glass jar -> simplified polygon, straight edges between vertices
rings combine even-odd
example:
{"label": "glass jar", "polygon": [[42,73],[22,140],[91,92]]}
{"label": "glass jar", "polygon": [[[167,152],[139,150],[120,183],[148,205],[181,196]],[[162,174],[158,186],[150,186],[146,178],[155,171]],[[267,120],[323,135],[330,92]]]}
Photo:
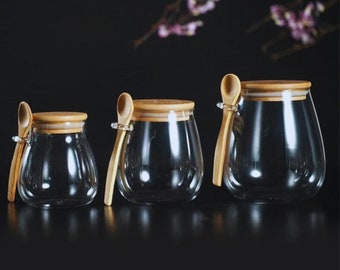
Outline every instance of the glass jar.
{"label": "glass jar", "polygon": [[310,89],[312,83],[308,81],[284,80],[261,80],[257,81],[241,81],[241,93],[232,127],[227,155],[225,162],[223,175],[224,183],[235,198],[254,201],[292,201],[309,199],[315,196],[323,184],[326,168],[325,154],[323,140]]}
{"label": "glass jar", "polygon": [[133,100],[134,109],[131,121],[132,130],[128,131],[124,139],[117,172],[117,185],[121,195],[129,201],[136,203],[149,204],[157,203],[182,202],[187,202],[195,199],[199,192],[202,183],[203,171],[203,159],[200,139],[193,112],[195,103],[193,101],[183,100],[159,99],[142,99],[140,100]]}
{"label": "glass jar", "polygon": [[98,173],[94,157],[88,141],[85,134],[85,122],[88,114],[80,112],[40,112],[38,113],[33,113],[33,118],[31,131],[25,145],[18,182],[18,192],[22,200],[29,205],[41,208],[57,208],[74,207],[86,205],[92,202],[97,192]]}

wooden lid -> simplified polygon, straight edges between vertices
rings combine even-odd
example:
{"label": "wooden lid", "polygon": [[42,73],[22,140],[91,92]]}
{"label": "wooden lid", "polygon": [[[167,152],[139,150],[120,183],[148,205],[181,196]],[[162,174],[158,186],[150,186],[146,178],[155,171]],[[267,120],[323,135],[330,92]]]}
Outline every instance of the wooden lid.
{"label": "wooden lid", "polygon": [[181,121],[188,120],[193,111],[195,104],[194,102],[189,100],[169,99],[137,99],[133,100],[134,106],[134,110],[132,120],[142,121],[165,122],[169,121],[171,117],[174,117],[176,121]]}
{"label": "wooden lid", "polygon": [[291,100],[301,100],[305,99],[308,92],[311,86],[311,82],[302,80],[254,80],[250,81],[241,81],[241,94],[243,98],[247,100],[274,101],[279,101],[283,100],[287,98]]}
{"label": "wooden lid", "polygon": [[83,112],[54,111],[52,112],[41,112],[33,113],[33,118],[32,127],[35,132],[44,133],[58,134],[65,133],[72,133],[79,132],[83,131],[84,122],[87,118],[87,114]]}

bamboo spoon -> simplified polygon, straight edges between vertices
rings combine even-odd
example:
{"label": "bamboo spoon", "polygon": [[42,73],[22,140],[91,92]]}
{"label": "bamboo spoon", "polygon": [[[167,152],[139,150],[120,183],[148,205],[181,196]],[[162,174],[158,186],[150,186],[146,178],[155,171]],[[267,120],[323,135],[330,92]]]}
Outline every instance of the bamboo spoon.
{"label": "bamboo spoon", "polygon": [[236,75],[232,74],[228,74],[223,77],[221,84],[221,92],[223,103],[223,116],[221,125],[217,140],[215,151],[214,159],[213,174],[213,184],[217,186],[221,186],[222,180],[223,171],[225,162],[227,162],[226,148],[228,147],[229,143],[230,135],[234,113],[234,109],[238,101],[240,94],[241,88],[241,84],[239,79]]}
{"label": "bamboo spoon", "polygon": [[30,107],[26,102],[22,101],[19,105],[18,110],[18,137],[19,139],[16,144],[13,157],[11,163],[9,178],[8,187],[7,199],[12,203],[15,199],[16,190],[22,157],[23,149],[25,145],[25,141],[24,140],[27,136],[30,130],[33,116]]}
{"label": "bamboo spoon", "polygon": [[128,93],[123,92],[118,98],[117,104],[118,126],[116,138],[114,147],[109,163],[106,180],[105,192],[104,199],[104,203],[109,206],[112,204],[112,199],[114,187],[117,171],[120,155],[121,150],[125,135],[127,130],[123,128],[120,128],[120,126],[125,127],[129,125],[133,112],[134,108],[133,101],[131,97]]}

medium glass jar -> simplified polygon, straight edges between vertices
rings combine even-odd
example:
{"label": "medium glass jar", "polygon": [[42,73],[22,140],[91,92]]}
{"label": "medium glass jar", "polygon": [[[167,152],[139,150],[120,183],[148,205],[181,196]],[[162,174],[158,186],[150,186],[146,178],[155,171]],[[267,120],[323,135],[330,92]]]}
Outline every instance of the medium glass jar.
{"label": "medium glass jar", "polygon": [[223,177],[225,184],[233,196],[240,199],[255,201],[292,201],[309,199],[315,196],[323,184],[326,168],[324,145],[319,123],[310,90],[311,82],[307,81],[273,80],[263,80],[259,81],[241,81],[241,93],[233,123],[229,146],[225,163]]}
{"label": "medium glass jar", "polygon": [[85,122],[88,114],[80,112],[40,112],[33,114],[32,128],[24,149],[18,183],[18,192],[22,200],[29,205],[41,208],[57,208],[74,207],[86,205],[92,202],[96,195],[98,183],[98,173],[94,157],[88,141],[85,134]]}
{"label": "medium glass jar", "polygon": [[127,132],[124,140],[117,171],[117,185],[119,190],[123,197],[132,202],[145,204],[179,202],[187,202],[195,199],[199,192],[202,183],[203,171],[203,159],[200,139],[193,112],[195,103],[193,101],[183,100],[161,99],[143,99],[139,100],[133,100],[134,109],[131,121],[132,130]]}

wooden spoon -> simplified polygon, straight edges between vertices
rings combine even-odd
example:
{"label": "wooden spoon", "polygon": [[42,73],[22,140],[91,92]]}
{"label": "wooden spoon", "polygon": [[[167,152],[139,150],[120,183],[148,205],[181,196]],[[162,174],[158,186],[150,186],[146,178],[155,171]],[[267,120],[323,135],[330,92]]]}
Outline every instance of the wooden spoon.
{"label": "wooden spoon", "polygon": [[229,142],[233,119],[234,115],[234,111],[233,109],[236,105],[239,99],[241,88],[241,84],[239,79],[236,75],[232,74],[228,74],[223,77],[221,84],[221,93],[224,106],[223,109],[223,115],[222,122],[218,136],[216,145],[214,158],[213,177],[213,184],[221,187],[224,165],[227,161],[226,149],[229,145]]}
{"label": "wooden spoon", "polygon": [[[126,129],[121,128],[118,126],[116,138],[113,151],[110,159],[107,173],[105,191],[104,199],[104,203],[109,206],[112,204],[112,199],[114,187],[117,171],[121,150],[125,135],[126,135]],[[131,97],[128,93],[124,92],[118,97],[117,105],[118,125],[126,126],[129,125],[133,112],[134,108],[133,101]]]}
{"label": "wooden spoon", "polygon": [[15,198],[17,183],[21,164],[23,149],[25,145],[25,141],[24,140],[27,136],[30,130],[33,116],[30,107],[26,102],[22,101],[18,107],[18,135],[19,139],[16,144],[13,157],[11,163],[9,178],[8,186],[8,190],[7,197],[10,202],[14,202]]}

